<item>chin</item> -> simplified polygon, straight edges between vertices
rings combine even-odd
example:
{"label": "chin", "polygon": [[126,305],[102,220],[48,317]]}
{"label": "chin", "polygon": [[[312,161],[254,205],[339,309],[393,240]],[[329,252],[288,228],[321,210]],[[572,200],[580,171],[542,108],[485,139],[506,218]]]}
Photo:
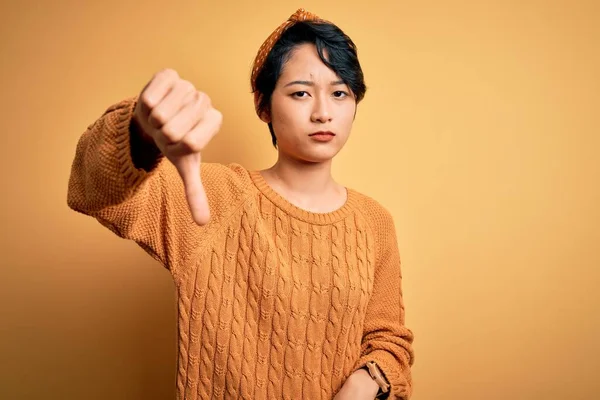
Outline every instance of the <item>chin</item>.
{"label": "chin", "polygon": [[305,151],[298,151],[293,154],[294,158],[302,160],[309,163],[323,163],[327,162],[331,160],[336,156],[340,149],[326,146],[321,147],[323,148],[317,149],[305,149]]}

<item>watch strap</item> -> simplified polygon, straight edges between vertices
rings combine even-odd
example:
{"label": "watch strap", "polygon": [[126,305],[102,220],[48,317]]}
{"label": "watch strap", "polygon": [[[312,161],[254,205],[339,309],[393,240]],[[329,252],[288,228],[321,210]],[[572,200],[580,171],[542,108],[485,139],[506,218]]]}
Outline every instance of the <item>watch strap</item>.
{"label": "watch strap", "polygon": [[386,394],[389,392],[390,386],[386,379],[384,375],[376,363],[372,361],[368,361],[365,366],[373,380],[379,385],[380,389],[378,396],[379,399],[379,394]]}

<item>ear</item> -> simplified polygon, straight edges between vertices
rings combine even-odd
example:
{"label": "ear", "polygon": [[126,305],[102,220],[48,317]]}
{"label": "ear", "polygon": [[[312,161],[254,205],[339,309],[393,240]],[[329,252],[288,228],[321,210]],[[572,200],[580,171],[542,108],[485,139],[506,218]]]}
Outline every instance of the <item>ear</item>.
{"label": "ear", "polygon": [[260,113],[259,114],[258,107],[262,96],[257,90],[254,94],[254,102],[255,110],[260,119],[267,124],[271,122],[270,114],[264,111]]}

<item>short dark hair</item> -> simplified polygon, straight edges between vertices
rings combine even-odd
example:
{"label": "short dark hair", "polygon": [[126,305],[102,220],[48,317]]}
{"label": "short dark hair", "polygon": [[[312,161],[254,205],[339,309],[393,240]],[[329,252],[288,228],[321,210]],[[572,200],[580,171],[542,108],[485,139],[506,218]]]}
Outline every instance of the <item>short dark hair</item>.
{"label": "short dark hair", "polygon": [[[270,51],[261,70],[256,77],[256,91],[261,95],[257,109],[259,115],[264,112],[270,112],[272,94],[285,64],[291,57],[292,51],[301,44],[310,43],[314,44],[323,63],[336,73],[354,94],[357,104],[362,100],[366,92],[366,87],[362,70],[358,58],[357,49],[353,41],[342,30],[332,23],[322,22],[303,21],[296,23],[286,30]],[[277,147],[276,137],[271,123],[268,123],[274,147]],[[325,50],[328,54],[326,59],[324,55]]]}

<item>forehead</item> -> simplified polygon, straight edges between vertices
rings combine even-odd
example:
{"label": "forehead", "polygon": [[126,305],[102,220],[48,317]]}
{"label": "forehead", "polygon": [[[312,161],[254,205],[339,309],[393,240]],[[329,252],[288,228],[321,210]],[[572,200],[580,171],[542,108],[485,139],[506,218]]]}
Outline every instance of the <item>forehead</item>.
{"label": "forehead", "polygon": [[[336,73],[324,64],[320,57],[314,44],[306,43],[296,46],[290,53],[289,58],[284,64],[281,73],[281,78],[293,77],[296,78],[307,78],[312,77],[316,79],[321,77],[324,79],[332,79],[337,77]],[[327,59],[327,53],[325,50],[324,55]]]}

